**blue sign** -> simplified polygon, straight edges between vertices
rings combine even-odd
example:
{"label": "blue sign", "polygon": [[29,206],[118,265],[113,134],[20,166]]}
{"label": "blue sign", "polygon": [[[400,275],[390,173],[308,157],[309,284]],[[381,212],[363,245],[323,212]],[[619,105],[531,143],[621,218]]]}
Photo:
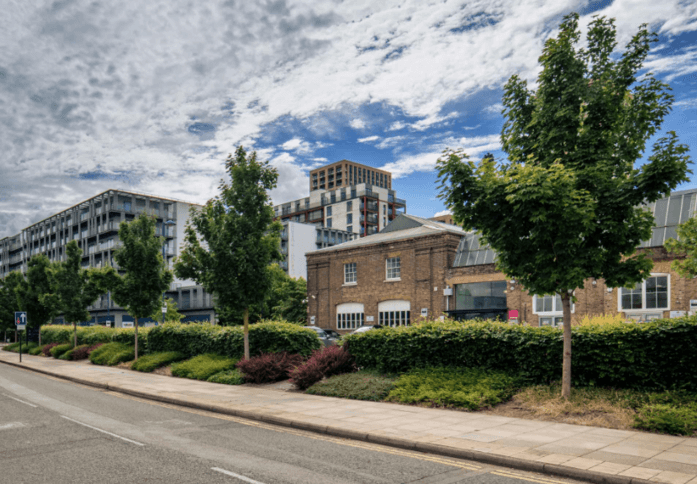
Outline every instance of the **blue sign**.
{"label": "blue sign", "polygon": [[16,312],[14,313],[15,317],[15,323],[19,330],[20,329],[24,329],[23,327],[26,325],[27,321],[27,313],[25,312]]}

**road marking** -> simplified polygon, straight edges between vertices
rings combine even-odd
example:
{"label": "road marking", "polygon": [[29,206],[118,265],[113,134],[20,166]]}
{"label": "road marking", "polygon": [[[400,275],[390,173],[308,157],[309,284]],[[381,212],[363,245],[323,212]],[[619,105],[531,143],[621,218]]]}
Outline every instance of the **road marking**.
{"label": "road marking", "polygon": [[37,405],[32,404],[30,403],[19,399],[5,394],[2,394],[6,397],[17,401],[23,403],[32,407],[37,408]]}
{"label": "road marking", "polygon": [[0,425],[0,430],[4,430],[14,428],[24,427],[25,426],[23,423],[19,422],[11,422],[11,423]]}
{"label": "road marking", "polygon": [[140,446],[144,446],[145,444],[137,442],[132,440],[112,433],[95,427],[89,425],[70,418],[66,416],[60,416],[63,418],[84,426],[92,429],[106,434],[123,440]]}
{"label": "road marking", "polygon": [[492,474],[512,478],[525,480],[544,484],[548,484],[552,483],[557,484],[567,484],[566,482],[560,481],[535,476],[531,477],[529,476],[525,476],[515,473],[507,471],[499,470],[489,472]]}
{"label": "road marking", "polygon": [[212,470],[231,476],[243,481],[247,482],[251,484],[263,484],[263,483],[232,472],[220,468],[214,467],[213,466]]}

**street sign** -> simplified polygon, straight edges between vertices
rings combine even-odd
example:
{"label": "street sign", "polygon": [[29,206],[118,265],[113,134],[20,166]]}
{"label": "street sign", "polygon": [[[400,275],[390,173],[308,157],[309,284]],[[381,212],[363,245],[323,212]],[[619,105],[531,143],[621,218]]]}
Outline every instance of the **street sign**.
{"label": "street sign", "polygon": [[166,314],[167,310],[167,306],[162,306],[161,309],[163,314]]}
{"label": "street sign", "polygon": [[27,319],[26,312],[15,312],[14,315],[15,315],[15,319],[16,329],[19,330],[24,330],[26,327]]}

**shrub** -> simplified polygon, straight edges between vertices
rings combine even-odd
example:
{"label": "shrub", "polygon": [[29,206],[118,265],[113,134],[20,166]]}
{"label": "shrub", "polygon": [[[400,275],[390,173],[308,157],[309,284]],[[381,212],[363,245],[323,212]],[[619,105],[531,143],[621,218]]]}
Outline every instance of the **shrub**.
{"label": "shrub", "polygon": [[233,369],[238,360],[224,356],[213,354],[203,354],[182,362],[172,364],[172,375],[180,377],[201,380],[206,380],[215,374],[225,370]]}
{"label": "shrub", "polygon": [[120,343],[106,343],[92,351],[89,355],[89,359],[93,364],[113,366],[119,363],[133,360],[135,357],[135,351],[133,347]]}
{"label": "shrub", "polygon": [[[521,374],[532,382],[542,384],[561,380],[563,339],[562,329],[490,322],[429,322],[409,327],[401,327],[386,331],[369,331],[362,334],[344,336],[347,347],[359,367],[376,369],[386,373],[404,371],[411,369],[452,365],[473,368],[488,368],[512,374]],[[658,390],[671,389],[697,392],[697,380],[694,376],[694,369],[697,365],[697,317],[687,317],[636,324],[592,325],[572,328],[574,349],[572,357],[572,377],[574,386],[593,386]]]}
{"label": "shrub", "polygon": [[133,363],[130,369],[143,372],[151,372],[156,369],[184,359],[187,357],[183,354],[178,352],[163,352],[159,353],[155,353],[143,356]]}
{"label": "shrub", "polygon": [[[86,344],[93,345],[99,343],[105,343],[114,342],[133,345],[135,338],[135,329],[127,328],[107,328],[100,326],[90,326],[88,327],[77,327],[77,335],[78,345]],[[73,341],[73,330],[72,325],[48,325],[41,328],[42,343],[47,343],[69,341]],[[139,347],[143,348],[145,353],[147,350],[147,339],[150,328],[145,328],[139,327]]]}
{"label": "shrub", "polygon": [[266,383],[273,382],[285,379],[289,377],[289,373],[303,362],[303,356],[296,354],[290,354],[285,351],[280,353],[269,353],[256,356],[247,360],[242,360],[237,363],[237,368],[241,370],[244,376],[246,382],[257,383]]}
{"label": "shrub", "polygon": [[62,354],[58,359],[69,360],[76,360],[81,358],[75,358],[75,354],[80,355],[84,354],[85,355],[83,359],[87,357],[87,350],[91,345],[80,345],[77,347],[69,350]]}
{"label": "shrub", "polygon": [[[21,349],[23,354],[27,353],[31,350],[36,348],[37,344],[33,342],[22,341]],[[20,347],[20,342],[10,344],[2,348],[6,351],[14,352],[19,353]]]}
{"label": "shrub", "polygon": [[394,387],[395,377],[385,376],[363,370],[356,373],[350,373],[334,376],[324,381],[312,385],[306,393],[352,399],[365,400],[380,401],[384,399]]}
{"label": "shrub", "polygon": [[[240,358],[243,354],[243,327],[231,327],[215,326],[208,324],[195,324],[167,323],[150,329],[148,336],[148,352],[178,351],[190,357],[208,353],[213,353],[235,358]],[[253,356],[264,353],[273,353],[284,352],[308,356],[315,350],[321,348],[321,342],[314,331],[294,324],[278,322],[264,322],[250,325],[249,332],[250,349]]]}
{"label": "shrub", "polygon": [[42,350],[41,350],[44,356],[47,356],[51,355],[50,350],[55,347],[61,344],[57,342],[53,342],[42,346]]}
{"label": "shrub", "polygon": [[501,372],[497,372],[475,368],[463,368],[441,367],[440,368],[418,369],[413,370],[401,376],[395,383],[395,387],[388,395],[388,400],[404,403],[425,403],[432,406],[459,407],[475,410],[495,405],[509,399],[515,391],[517,379]]}
{"label": "shrub", "polygon": [[29,350],[28,354],[33,355],[38,355],[42,353],[42,348],[43,350],[44,345],[40,346],[36,346]]}
{"label": "shrub", "polygon": [[66,352],[73,348],[73,347],[72,343],[64,343],[66,344],[61,344],[53,347],[50,349],[50,353],[54,358],[58,358]]}
{"label": "shrub", "polygon": [[244,383],[244,379],[243,375],[239,369],[235,368],[236,369],[222,371],[211,376],[207,381],[217,383],[232,385],[239,385]]}
{"label": "shrub", "polygon": [[105,343],[99,343],[91,345],[90,344],[82,345],[72,350],[72,360],[80,360],[87,359],[92,351],[99,347]]}
{"label": "shrub", "polygon": [[357,370],[353,357],[345,348],[336,346],[330,346],[323,349],[315,351],[309,359],[303,364],[292,370],[290,374],[292,383],[298,388],[303,390],[308,388],[325,377],[353,372]]}
{"label": "shrub", "polygon": [[685,435],[690,436],[697,432],[697,404],[693,403],[694,404],[682,407],[676,407],[664,404],[647,405],[641,408],[635,419],[634,427],[645,430],[676,435]]}

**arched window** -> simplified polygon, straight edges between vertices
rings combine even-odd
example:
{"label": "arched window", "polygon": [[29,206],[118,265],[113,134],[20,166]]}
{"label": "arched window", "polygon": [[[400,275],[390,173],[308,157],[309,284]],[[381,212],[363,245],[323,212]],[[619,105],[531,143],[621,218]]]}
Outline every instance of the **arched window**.
{"label": "arched window", "polygon": [[345,303],[337,305],[337,329],[341,330],[354,329],[361,327],[364,323],[364,305],[360,303]]}
{"label": "arched window", "polygon": [[408,326],[410,323],[410,301],[398,300],[390,300],[381,302],[378,306],[379,320],[380,325],[393,327],[398,326]]}

